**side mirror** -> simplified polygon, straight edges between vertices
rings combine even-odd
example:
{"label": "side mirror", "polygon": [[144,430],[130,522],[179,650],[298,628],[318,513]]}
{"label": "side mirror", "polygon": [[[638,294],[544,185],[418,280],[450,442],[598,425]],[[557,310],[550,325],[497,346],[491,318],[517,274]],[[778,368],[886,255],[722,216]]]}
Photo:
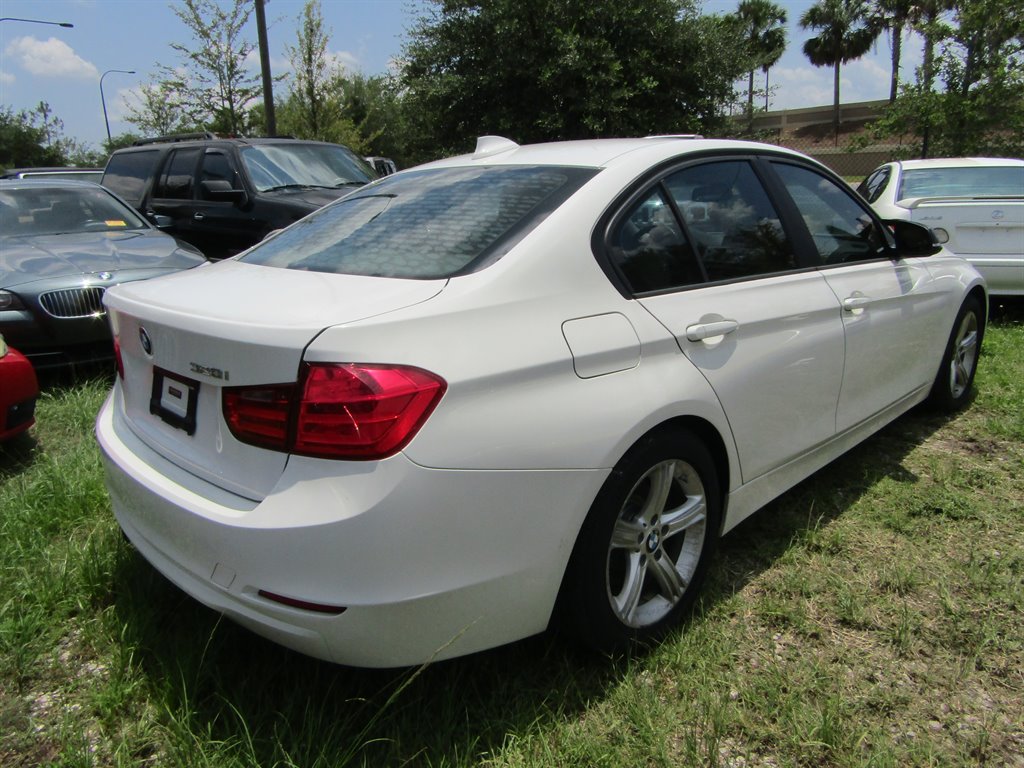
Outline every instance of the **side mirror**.
{"label": "side mirror", "polygon": [[166,215],[153,213],[148,216],[152,222],[157,228],[162,230],[171,228],[173,225],[173,217]]}
{"label": "side mirror", "polygon": [[920,223],[902,220],[888,220],[883,223],[888,226],[894,237],[896,248],[900,255],[905,256],[919,257],[935,255],[942,250],[942,246],[933,230]]}
{"label": "side mirror", "polygon": [[204,199],[222,202],[233,202],[240,205],[244,205],[248,198],[245,190],[233,188],[229,182],[225,180],[210,179],[212,180],[203,180],[200,184],[201,191]]}

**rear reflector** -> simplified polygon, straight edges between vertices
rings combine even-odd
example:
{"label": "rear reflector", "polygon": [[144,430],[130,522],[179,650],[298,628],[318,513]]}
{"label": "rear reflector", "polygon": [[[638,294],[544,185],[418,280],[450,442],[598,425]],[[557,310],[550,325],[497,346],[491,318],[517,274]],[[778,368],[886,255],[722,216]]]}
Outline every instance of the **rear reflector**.
{"label": "rear reflector", "polygon": [[224,415],[233,435],[240,441],[267,448],[315,457],[366,460],[385,458],[403,449],[422,426],[445,392],[447,383],[435,374],[410,366],[305,363],[299,384],[224,388],[223,393]]}
{"label": "rear reflector", "polygon": [[292,607],[304,610],[328,614],[339,615],[345,611],[347,607],[329,605],[310,602],[294,598],[284,596],[261,589],[262,590],[258,590],[258,595],[266,599]]}

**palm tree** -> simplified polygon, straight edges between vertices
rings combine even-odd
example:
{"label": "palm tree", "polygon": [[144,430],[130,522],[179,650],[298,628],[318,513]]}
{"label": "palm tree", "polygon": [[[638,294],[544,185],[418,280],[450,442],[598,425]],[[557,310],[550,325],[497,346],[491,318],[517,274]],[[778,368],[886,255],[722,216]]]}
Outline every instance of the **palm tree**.
{"label": "palm tree", "polygon": [[838,144],[839,118],[840,79],[841,64],[857,59],[867,53],[878,34],[878,30],[870,22],[871,7],[868,0],[820,0],[801,15],[800,24],[802,28],[820,31],[818,36],[807,39],[802,50],[814,66],[832,66],[834,70],[834,92],[833,133]]}
{"label": "palm tree", "polygon": [[753,110],[754,73],[759,66],[767,76],[768,69],[777,62],[785,50],[787,13],[783,8],[768,0],[741,0],[736,13],[740,27],[741,33],[745,40],[751,66],[749,74],[747,111],[752,120]]}
{"label": "palm tree", "polygon": [[894,102],[897,96],[899,83],[899,71],[902,48],[902,36],[904,28],[915,18],[916,8],[915,0],[876,0],[875,9],[875,15],[872,22],[879,31],[887,30],[891,35],[891,75],[889,100],[890,104]]}

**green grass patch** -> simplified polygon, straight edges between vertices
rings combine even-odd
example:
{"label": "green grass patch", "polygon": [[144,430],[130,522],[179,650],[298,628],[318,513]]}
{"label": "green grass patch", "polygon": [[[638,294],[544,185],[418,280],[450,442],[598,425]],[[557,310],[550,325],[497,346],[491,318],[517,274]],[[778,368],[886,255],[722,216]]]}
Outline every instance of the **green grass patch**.
{"label": "green grass patch", "polygon": [[0,447],[0,766],[39,766],[454,766],[919,766],[1018,765],[1024,742],[1024,326],[1013,312],[996,319],[986,337],[973,405],[950,419],[922,410],[909,414],[762,510],[723,540],[703,601],[688,624],[656,649],[625,659],[594,658],[548,636],[419,670],[380,672],[352,670],[308,659],[262,640],[194,602],[164,580],[123,540],[110,512],[91,426],[110,381],[51,387],[41,399],[31,436]]}

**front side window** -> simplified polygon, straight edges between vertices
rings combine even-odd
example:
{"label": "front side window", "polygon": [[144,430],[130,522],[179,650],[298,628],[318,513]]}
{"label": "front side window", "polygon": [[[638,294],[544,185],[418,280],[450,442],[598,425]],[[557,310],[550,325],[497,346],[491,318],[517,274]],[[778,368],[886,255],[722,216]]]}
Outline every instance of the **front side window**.
{"label": "front side window", "polygon": [[202,182],[225,182],[229,184],[231,189],[242,189],[238,174],[231,160],[225,153],[217,151],[207,151],[203,157],[200,173],[200,185],[201,197],[207,198],[208,196],[202,186]]}
{"label": "front side window", "polygon": [[437,279],[473,271],[495,261],[597,172],[593,169],[540,166],[496,166],[426,170],[391,176],[318,211],[248,252],[241,260],[254,264],[320,272],[416,279]]}
{"label": "front side window", "polygon": [[832,180],[808,168],[774,161],[773,166],[798,209],[814,242],[818,266],[845,263],[879,258],[885,255],[886,239],[868,212],[855,197]]}
{"label": "front side window", "polygon": [[172,152],[162,173],[154,196],[163,199],[191,199],[193,194],[193,181],[200,150],[196,148],[188,148]]}
{"label": "front side window", "polygon": [[680,211],[709,281],[731,280],[785,271],[797,268],[794,254],[777,213],[762,185],[748,162],[737,160],[706,163],[683,169],[666,178],[665,184]]}

